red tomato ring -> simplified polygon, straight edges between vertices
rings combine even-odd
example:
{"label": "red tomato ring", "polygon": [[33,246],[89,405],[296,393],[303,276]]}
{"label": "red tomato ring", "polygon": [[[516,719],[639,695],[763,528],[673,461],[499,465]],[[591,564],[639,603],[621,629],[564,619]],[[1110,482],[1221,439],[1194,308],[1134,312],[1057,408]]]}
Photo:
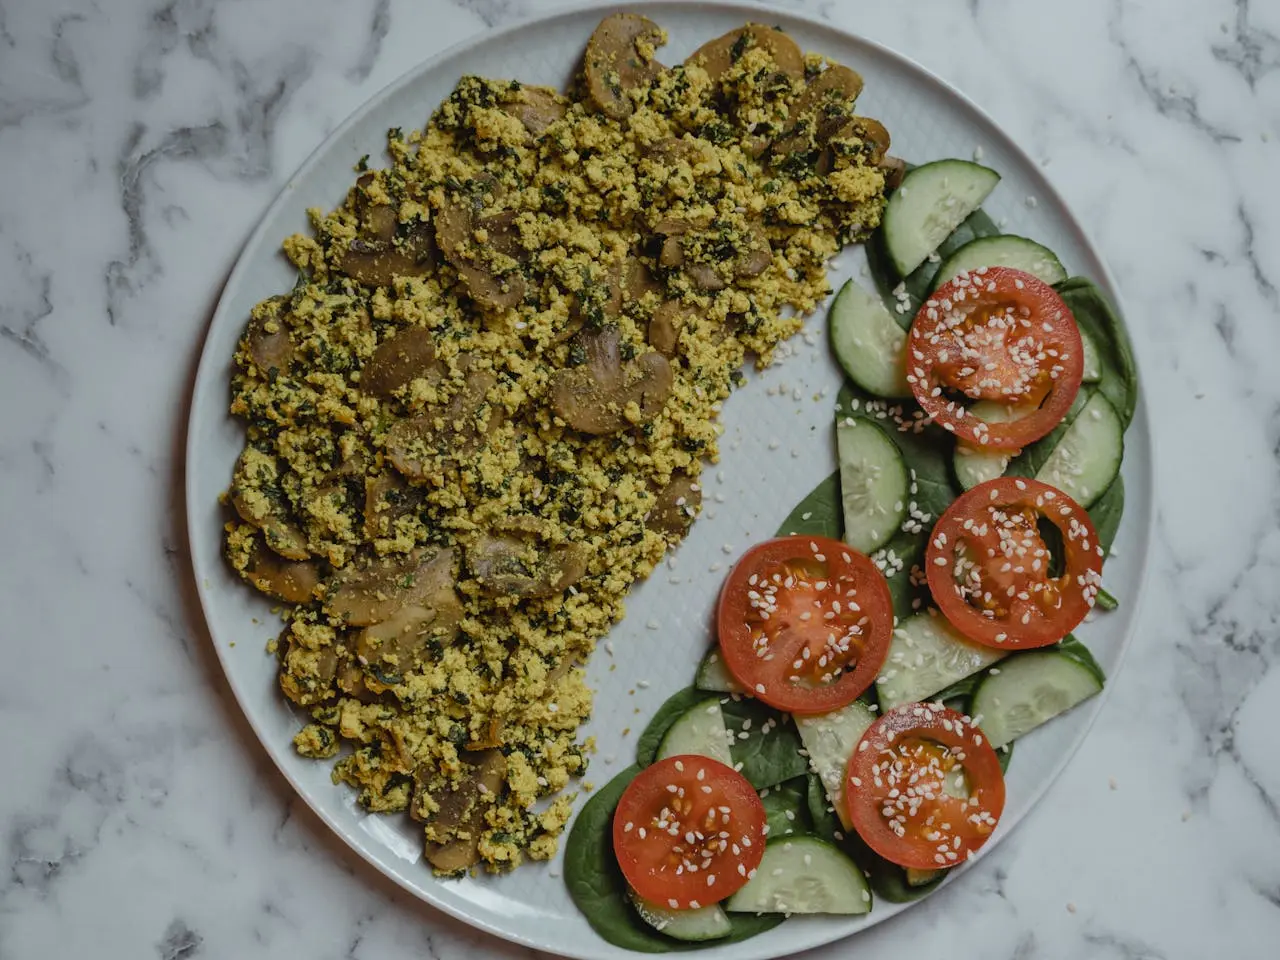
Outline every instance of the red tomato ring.
{"label": "red tomato ring", "polygon": [[774,539],[752,547],[731,570],[719,597],[717,621],[721,652],[729,672],[752,695],[781,710],[802,714],[818,714],[837,709],[853,701],[875,680],[887,656],[893,629],[892,599],[883,574],[867,557],[839,541],[820,537],[795,536]]}
{"label": "red tomato ring", "polygon": [[[932,597],[944,616],[959,632],[975,642],[1005,650],[1039,647],[1058,642],[1080,623],[1093,606],[1101,583],[1102,550],[1088,513],[1066,493],[1037,480],[1005,476],[976,486],[953,501],[935,525],[926,554],[927,577]],[[1056,526],[1061,535],[1063,570],[1058,577],[1050,576],[1050,555],[1035,522],[1041,518]]]}
{"label": "red tomato ring", "polygon": [[995,752],[971,719],[938,704],[905,704],[885,713],[864,733],[849,762],[845,787],[846,810],[857,833],[877,854],[903,867],[925,870],[944,869],[965,861],[989,839],[1003,811],[1006,784]]}
{"label": "red tomato ring", "polygon": [[613,842],[616,858],[627,881],[640,897],[668,909],[693,909],[721,901],[736,892],[752,877],[764,853],[766,813],[759,796],[745,777],[724,764],[703,756],[683,755],[656,762],[640,772],[621,795],[613,820]]}
{"label": "red tomato ring", "polygon": [[[974,447],[1015,451],[1047,435],[1066,415],[1079,390],[1083,374],[1083,342],[1071,311],[1053,288],[1029,273],[1005,267],[984,267],[957,275],[932,294],[914,318],[907,344],[907,380],[919,405],[936,422]],[[988,399],[1026,411],[1008,422],[988,422],[969,412],[969,402]]]}

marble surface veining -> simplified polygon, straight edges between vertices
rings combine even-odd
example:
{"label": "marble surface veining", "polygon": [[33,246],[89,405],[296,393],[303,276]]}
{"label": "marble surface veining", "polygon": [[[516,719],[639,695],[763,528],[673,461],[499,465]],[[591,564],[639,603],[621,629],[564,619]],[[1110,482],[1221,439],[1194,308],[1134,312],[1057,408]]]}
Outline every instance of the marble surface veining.
{"label": "marble surface veining", "polygon": [[[349,853],[294,796],[254,740],[222,680],[192,596],[184,550],[179,482],[186,398],[208,316],[242,242],[278,188],[321,138],[372,93],[439,48],[543,7],[531,0],[48,0],[0,0],[0,543],[0,651],[0,958],[436,958],[519,953],[408,898]],[[1258,0],[918,1],[910,4],[807,0],[789,4],[896,47],[958,84],[1032,152],[1096,238],[1124,290],[1156,426],[1159,514],[1152,581],[1137,638],[1097,725],[1068,769],[1030,818],[969,876],[898,919],[816,953],[877,958],[952,955],[989,958],[1273,958],[1280,955],[1280,624],[1280,188],[1280,4]]]}

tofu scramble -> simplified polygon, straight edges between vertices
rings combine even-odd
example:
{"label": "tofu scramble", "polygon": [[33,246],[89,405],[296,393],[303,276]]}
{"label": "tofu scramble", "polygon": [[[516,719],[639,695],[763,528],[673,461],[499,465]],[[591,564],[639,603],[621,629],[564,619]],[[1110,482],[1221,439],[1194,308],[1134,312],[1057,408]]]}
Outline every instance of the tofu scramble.
{"label": "tofu scramble", "polygon": [[256,305],[234,358],[232,413],[246,423],[247,440],[226,498],[236,517],[226,525],[226,557],[248,583],[279,601],[286,625],[277,646],[281,689],[310,719],[293,740],[301,755],[327,761],[368,811],[407,814],[423,825],[426,859],[442,875],[549,858],[572,809],[565,786],[585,773],[592,744],[577,734],[593,703],[580,668],[598,640],[623,616],[625,595],[685,534],[700,506],[699,472],[717,457],[717,414],[749,356],[762,366],[828,292],[823,263],[879,224],[887,179],[899,173],[882,126],[853,112],[862,80],[850,69],[801,52],[781,30],[751,24],[703,46],[683,64],[664,68],[655,57],[666,35],[644,17],[621,13],[600,23],[569,93],[466,75],[420,133],[388,132],[390,166],[362,172],[338,210],[311,212],[313,234],[288,237],[283,250],[300,272],[294,290]]}

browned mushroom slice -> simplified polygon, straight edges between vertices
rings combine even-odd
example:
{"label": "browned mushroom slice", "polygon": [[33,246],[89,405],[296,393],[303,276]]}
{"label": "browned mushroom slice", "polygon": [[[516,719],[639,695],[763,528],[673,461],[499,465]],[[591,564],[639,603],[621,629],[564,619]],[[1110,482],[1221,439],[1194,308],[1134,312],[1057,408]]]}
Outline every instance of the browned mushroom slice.
{"label": "browned mushroom slice", "polygon": [[288,515],[288,507],[280,487],[279,468],[275,457],[248,445],[238,459],[234,469],[229,500],[243,520],[261,529],[266,545],[281,556],[291,560],[305,560],[310,556],[306,537]]}
{"label": "browned mushroom slice", "polygon": [[[657,352],[645,353],[625,363],[621,361],[617,328],[606,328],[582,339],[587,361],[580,366],[560,370],[555,376],[551,388],[551,404],[555,413],[575,429],[597,435],[614,433],[636,423],[647,422],[657,416],[665,405],[673,384],[673,375],[667,359]],[[638,412],[634,421],[628,417],[626,409],[631,402],[637,405]]]}
{"label": "browned mushroom slice", "polygon": [[402,607],[387,619],[362,629],[356,640],[356,651],[361,661],[381,686],[399,683],[404,675],[420,666],[432,641],[443,644],[453,642],[463,608],[451,588],[446,595],[442,590],[439,602],[432,606],[414,605]]}
{"label": "browned mushroom slice", "polygon": [[396,520],[416,513],[423,503],[422,491],[405,483],[400,475],[394,471],[365,477],[365,536],[370,539],[393,536]]}
{"label": "browned mushroom slice", "polygon": [[428,331],[420,327],[410,327],[400,331],[379,345],[361,371],[361,387],[366,391],[386,399],[415,379],[422,378],[438,380],[442,374],[441,365],[436,361],[434,340]]}
{"label": "browned mushroom slice", "polygon": [[833,168],[838,155],[854,156],[861,153],[867,165],[876,166],[881,164],[890,145],[890,137],[885,127],[877,119],[855,116],[845,121],[839,128],[832,132],[816,163],[816,171],[824,176]]}
{"label": "browned mushroom slice", "polygon": [[802,79],[804,75],[804,57],[800,49],[791,38],[779,29],[749,22],[743,27],[728,33],[701,46],[685,62],[696,63],[703,67],[713,80],[718,79],[748,50],[758,46],[767,51],[780,71],[795,79]]}
{"label": "browned mushroom slice", "polygon": [[378,695],[368,688],[364,672],[357,662],[351,659],[343,659],[339,661],[334,680],[335,686],[342,694],[365,703],[376,701]]}
{"label": "browned mushroom slice", "polygon": [[310,706],[331,697],[338,664],[337,651],[331,646],[316,650],[305,647],[290,637],[282,662],[279,677],[281,689],[290,700],[301,706]]}
{"label": "browned mushroom slice", "polygon": [[261,374],[268,375],[271,370],[286,371],[293,361],[294,347],[288,330],[283,321],[283,313],[287,305],[287,297],[274,297],[255,308],[254,313],[247,325],[242,344],[245,351]]}
{"label": "browned mushroom slice", "polygon": [[846,66],[834,64],[808,83],[790,107],[790,117],[794,120],[815,112],[821,122],[826,106],[837,107],[837,115],[856,100],[864,86],[860,75]]}
{"label": "browned mushroom slice", "polygon": [[420,606],[435,610],[443,617],[454,616],[461,606],[454,588],[457,569],[452,548],[420,548],[407,555],[359,562],[339,572],[329,586],[324,606],[326,612],[353,626],[367,626],[388,620],[404,607]]}
{"label": "browned mushroom slice", "polygon": [[903,159],[886,155],[879,165],[885,176],[885,192],[889,193],[897,189],[901,184],[906,172],[906,164]]}
{"label": "browned mushroom slice", "polygon": [[734,261],[734,276],[739,279],[754,277],[764,272],[772,263],[772,252],[767,235],[761,225],[754,223],[748,227],[750,240],[746,248],[739,251]]}
{"label": "browned mushroom slice", "polygon": [[[434,475],[436,457],[446,453],[453,458],[473,454],[482,446],[485,437],[501,426],[505,419],[503,407],[487,405],[487,392],[497,383],[496,377],[488,371],[474,371],[467,374],[463,385],[443,408],[397,422],[388,430],[385,447],[388,458],[400,473],[412,480],[426,480]],[[437,420],[444,425],[437,428]]]}
{"label": "browned mushroom slice", "polygon": [[657,351],[668,358],[675,356],[678,346],[680,333],[688,319],[694,314],[694,309],[677,300],[666,300],[656,308],[650,320],[647,335],[649,344]]}
{"label": "browned mushroom slice", "polygon": [[268,595],[292,604],[302,604],[312,600],[320,583],[320,575],[316,564],[311,562],[287,560],[258,542],[241,573],[244,579],[257,589]]}
{"label": "browned mushroom slice", "polygon": [[596,28],[588,42],[584,56],[584,75],[589,99],[594,106],[611,119],[621,119],[630,115],[635,108],[628,91],[652,82],[665,68],[653,56],[653,49],[665,43],[665,34],[659,26],[645,17],[627,12],[606,17]]}
{"label": "browned mushroom slice", "polygon": [[701,503],[701,492],[696,480],[686,475],[676,475],[660,492],[646,519],[647,527],[660,532],[667,537],[681,537],[687,532]]}
{"label": "browned mushroom slice", "polygon": [[485,812],[499,799],[506,777],[506,760],[500,750],[492,749],[477,753],[462,751],[459,756],[473,768],[455,787],[432,796],[439,808],[428,816],[423,809],[421,795],[427,775],[415,773],[415,796],[411,810],[416,819],[426,819],[427,826],[426,858],[439,873],[458,873],[474,865],[479,859],[479,840],[485,826]]}
{"label": "browned mushroom slice", "polygon": [[488,596],[545,597],[561,593],[585,574],[589,555],[586,546],[580,543],[570,543],[544,550],[531,541],[514,536],[485,536],[481,537],[466,553],[467,565],[472,575],[480,582],[482,591]]}
{"label": "browned mushroom slice", "polygon": [[424,277],[434,265],[435,257],[434,239],[429,224],[417,219],[402,226],[399,222],[398,210],[390,204],[375,204],[370,201],[366,189],[373,181],[374,173],[366,173],[360,178],[352,200],[359,222],[358,235],[339,252],[337,267],[341,272],[368,286],[391,286],[397,276]]}
{"label": "browned mushroom slice", "polygon": [[628,301],[640,300],[651,293],[661,297],[665,294],[665,287],[653,274],[647,265],[635,255],[629,255],[623,269],[622,287],[624,299]]}
{"label": "browned mushroom slice", "polygon": [[[461,276],[473,300],[484,308],[502,310],[513,308],[523,300],[527,289],[526,281],[519,270],[499,261],[509,259],[519,261],[524,255],[515,224],[515,213],[507,212],[481,219],[475,217],[470,207],[460,199],[449,199],[441,208],[436,218],[437,241],[445,257]],[[483,231],[483,242],[477,238],[477,231]]]}
{"label": "browned mushroom slice", "polygon": [[567,104],[554,89],[548,87],[525,85],[521,84],[504,105],[504,110],[517,118],[533,138],[540,137],[551,124],[564,117],[567,110]]}

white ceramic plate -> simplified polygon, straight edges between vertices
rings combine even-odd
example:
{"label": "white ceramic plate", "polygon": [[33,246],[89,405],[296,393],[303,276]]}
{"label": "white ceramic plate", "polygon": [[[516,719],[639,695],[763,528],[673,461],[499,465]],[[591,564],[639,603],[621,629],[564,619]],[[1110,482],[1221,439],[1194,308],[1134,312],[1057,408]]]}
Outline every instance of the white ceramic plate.
{"label": "white ceramic plate", "polygon": [[[194,570],[208,624],[234,693],[267,751],[302,797],[353,849],[408,891],[470,924],[512,941],[576,957],[620,957],[628,954],[598,938],[574,907],[560,878],[560,864],[528,865],[507,876],[438,881],[421,860],[421,832],[404,817],[369,817],[354,804],[352,792],[329,782],[330,765],[300,759],[289,743],[301,722],[277,691],[275,664],[262,647],[276,631],[267,603],[238,580],[219,556],[224,514],[217,501],[244,441],[242,427],[226,414],[231,357],[253,303],[292,287],[293,273],[277,250],[286,235],[307,229],[306,207],[337,205],[353,179],[352,167],[363,154],[380,152],[388,127],[419,128],[464,73],[564,86],[595,24],[617,5],[564,12],[484,34],[432,59],[374,97],[329,137],[290,180],[248,241],[214,314],[197,377],[188,435],[187,506]],[[636,734],[667,695],[687,684],[708,643],[712,601],[730,562],[747,545],[770,536],[795,503],[834,468],[832,406],[841,378],[827,348],[821,311],[808,325],[813,331],[793,341],[794,353],[737,392],[726,404],[720,464],[705,473],[706,511],[668,568],[634,590],[626,617],[596,654],[588,668],[597,706],[587,731],[599,744],[588,778],[601,784],[630,762]],[[643,9],[671,34],[661,59],[677,63],[702,42],[752,19],[779,24],[806,50],[819,51],[858,70],[867,81],[859,110],[882,120],[892,133],[894,153],[914,161],[969,156],[979,144],[1003,180],[985,208],[1011,232],[1031,236],[1055,250],[1072,273],[1091,276],[1115,299],[1118,294],[1101,259],[1039,168],[980,110],[948,85],[898,54],[825,25],[783,12],[727,3],[656,3]],[[1137,608],[1152,523],[1151,431],[1142,405],[1127,437],[1124,471],[1129,503],[1106,581],[1123,606],[1079,631],[1110,676],[1116,673]],[[1006,811],[990,850],[1023,817],[1077,748],[1102,705],[1100,697],[1028,736],[1011,767]],[[835,940],[894,915],[905,907],[879,902],[866,918],[795,918],[756,939],[705,951],[707,959],[751,960],[789,954]],[[864,255],[857,249],[838,256],[831,286],[860,271]]]}

